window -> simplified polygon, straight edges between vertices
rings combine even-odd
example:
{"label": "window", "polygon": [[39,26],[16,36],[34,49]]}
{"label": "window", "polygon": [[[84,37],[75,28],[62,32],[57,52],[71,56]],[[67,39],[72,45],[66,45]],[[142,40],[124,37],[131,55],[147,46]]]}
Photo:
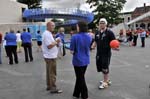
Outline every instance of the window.
{"label": "window", "polygon": [[146,24],[142,23],[140,25],[141,28],[145,29],[145,25]]}
{"label": "window", "polygon": [[130,21],[130,17],[128,17],[128,23]]}

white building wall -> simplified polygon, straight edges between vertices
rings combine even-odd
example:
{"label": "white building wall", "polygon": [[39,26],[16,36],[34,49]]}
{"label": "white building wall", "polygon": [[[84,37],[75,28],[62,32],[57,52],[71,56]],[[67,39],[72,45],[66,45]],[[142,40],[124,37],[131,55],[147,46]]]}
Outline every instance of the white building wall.
{"label": "white building wall", "polygon": [[0,0],[0,24],[4,24],[7,23],[5,24],[11,23],[22,22],[22,8],[27,8],[27,6],[23,4],[13,1],[9,0]]}
{"label": "white building wall", "polygon": [[[126,23],[132,20],[131,14],[125,14],[127,15],[123,15],[124,21]],[[129,17],[129,21],[128,19]]]}

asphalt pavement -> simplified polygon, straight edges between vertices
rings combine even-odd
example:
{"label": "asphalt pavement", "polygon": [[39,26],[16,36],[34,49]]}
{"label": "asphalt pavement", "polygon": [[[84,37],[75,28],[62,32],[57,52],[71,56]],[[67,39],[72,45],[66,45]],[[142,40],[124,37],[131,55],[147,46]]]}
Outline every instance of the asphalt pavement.
{"label": "asphalt pavement", "polygon": [[[150,90],[149,86],[150,82],[150,38],[146,38],[146,44],[145,48],[141,48],[140,38],[138,38],[138,45],[135,47],[129,47],[129,46],[125,44],[121,44],[120,49],[120,51],[112,51],[112,55],[110,69],[110,78],[112,81],[112,85],[106,89],[102,90],[98,90],[99,80],[102,80],[102,75],[96,71],[95,60],[95,55],[96,51],[92,51],[91,54],[91,63],[88,68],[86,74],[86,80],[88,88],[89,94],[89,99],[150,99]],[[0,99],[72,99],[72,95],[75,81],[75,76],[73,68],[71,62],[72,56],[67,49],[67,54],[62,59],[58,59],[57,63],[57,83],[58,87],[62,89],[64,93],[58,94],[51,94],[47,91],[46,90],[46,86],[45,63],[43,59],[42,53],[36,51],[37,48],[36,41],[33,45],[33,52],[34,60],[33,62],[25,63],[24,60],[24,52],[20,53],[18,53],[19,59],[19,64],[9,65],[8,64],[8,58],[5,57],[5,53],[3,48],[2,52],[2,56],[3,64],[0,65]]]}

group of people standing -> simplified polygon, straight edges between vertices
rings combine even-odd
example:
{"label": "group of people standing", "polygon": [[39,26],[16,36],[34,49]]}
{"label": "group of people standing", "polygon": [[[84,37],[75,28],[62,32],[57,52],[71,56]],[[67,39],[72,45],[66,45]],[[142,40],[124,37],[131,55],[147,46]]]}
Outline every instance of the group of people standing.
{"label": "group of people standing", "polygon": [[7,32],[4,37],[5,44],[4,47],[5,45],[6,54],[9,59],[9,62],[7,62],[11,65],[15,64],[14,63],[18,64],[19,63],[18,56],[17,52],[21,52],[21,47],[25,48],[24,49],[25,57],[25,62],[33,61],[32,50],[32,38],[30,33],[25,30],[27,29],[23,29],[23,31],[21,34],[20,31],[17,31],[17,33],[14,32],[14,30],[10,30],[10,32]]}
{"label": "group of people standing", "polygon": [[[111,51],[110,42],[115,39],[116,39],[114,34],[111,30],[107,28],[107,21],[104,17],[99,20],[99,24],[98,31],[96,31],[95,35],[89,31],[88,33],[88,24],[84,21],[79,21],[76,26],[77,32],[76,34],[72,35],[70,45],[70,52],[73,56],[72,57],[72,64],[74,69],[76,80],[74,89],[73,94],[73,98],[77,99],[81,97],[83,99],[88,99],[88,88],[86,84],[85,75],[87,68],[90,63],[90,50],[95,50],[93,49],[97,48],[96,59],[97,72],[102,72],[103,76],[103,79],[98,87],[99,89],[103,89],[108,87],[109,86],[111,82],[109,78],[109,68],[111,56]],[[56,60],[58,57],[58,52],[63,49],[63,53],[64,52],[62,56],[64,56],[65,53],[64,48],[65,50],[64,43],[64,28],[60,28],[58,32],[54,37],[53,32],[55,28],[55,23],[51,21],[47,23],[47,30],[41,35],[39,30],[37,33],[37,45],[39,46],[37,51],[43,50],[42,51],[43,55],[46,65],[46,76],[47,86],[46,90],[51,92],[52,93],[62,93],[62,90],[57,87],[56,83],[56,79],[57,71],[56,69],[57,65]],[[5,35],[4,40],[6,40],[6,51],[8,55],[9,59],[9,64],[11,65],[15,63],[18,64],[19,62],[17,52],[17,42],[18,40],[18,45],[19,47],[18,52],[21,52],[20,48],[21,46],[24,48],[25,58],[25,62],[33,61],[32,50],[32,40],[31,33],[26,31],[24,28],[22,33],[18,32],[16,35],[13,30],[11,30]],[[0,38],[2,38],[1,36],[0,34]],[[115,49],[113,50],[117,50],[119,49]]]}
{"label": "group of people standing", "polygon": [[[111,56],[111,49],[109,45],[111,41],[115,39],[115,36],[113,32],[107,28],[107,21],[105,18],[101,18],[99,22],[99,28],[95,35],[95,39],[93,39],[93,43],[92,41],[92,37],[89,35],[88,30],[88,25],[87,23],[83,21],[79,21],[76,26],[77,32],[77,34],[72,35],[71,39],[70,48],[70,52],[73,56],[72,59],[72,63],[74,68],[76,79],[75,85],[73,93],[73,98],[75,99],[79,99],[80,97],[83,99],[88,99],[88,90],[85,79],[85,75],[87,68],[90,63],[90,49],[95,49],[97,46],[96,61],[97,71],[100,72],[102,72],[103,76],[103,80],[101,82],[100,80],[100,85],[98,87],[99,89],[103,89],[108,87],[109,86],[111,82],[109,78],[109,68]],[[58,89],[56,85],[56,60],[58,52],[58,50],[57,46],[59,46],[60,40],[61,39],[54,39],[52,33],[55,27],[55,23],[51,21],[47,23],[47,29],[43,34],[42,45],[43,55],[45,60],[46,66],[47,90],[51,92],[52,93],[62,93],[62,90]],[[117,50],[118,52],[118,48],[113,50]]]}
{"label": "group of people standing", "polygon": [[138,28],[135,30],[126,30],[126,34],[124,36],[124,31],[122,30],[120,30],[119,36],[118,40],[121,42],[127,42],[129,46],[137,46],[137,43],[138,35],[141,39],[141,47],[145,47],[145,38],[148,37],[149,34],[148,31],[147,31],[142,28]]}

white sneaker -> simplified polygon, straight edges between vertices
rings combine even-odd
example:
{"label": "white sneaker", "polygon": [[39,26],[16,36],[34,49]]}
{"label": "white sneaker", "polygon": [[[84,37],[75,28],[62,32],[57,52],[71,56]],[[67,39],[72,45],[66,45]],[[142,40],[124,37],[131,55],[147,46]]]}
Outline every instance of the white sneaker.
{"label": "white sneaker", "polygon": [[[108,80],[107,83],[109,86],[112,84],[111,80]],[[100,85],[101,84],[105,81],[99,81]]]}
{"label": "white sneaker", "polygon": [[99,87],[99,89],[104,89],[108,87],[108,83],[104,82],[103,81]]}

